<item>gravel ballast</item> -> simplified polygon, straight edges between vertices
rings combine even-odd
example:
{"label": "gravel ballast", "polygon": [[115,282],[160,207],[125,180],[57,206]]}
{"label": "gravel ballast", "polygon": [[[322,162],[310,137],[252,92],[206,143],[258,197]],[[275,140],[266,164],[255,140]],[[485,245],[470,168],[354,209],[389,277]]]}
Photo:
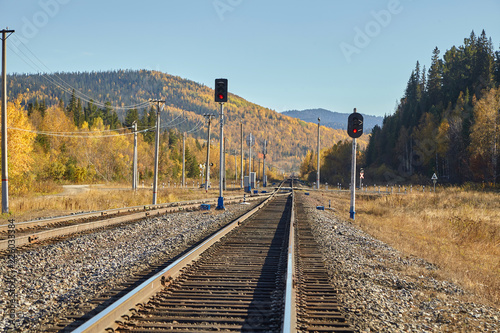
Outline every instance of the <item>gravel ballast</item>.
{"label": "gravel ballast", "polygon": [[363,332],[500,332],[500,310],[474,301],[475,297],[453,283],[438,278],[437,267],[422,259],[405,256],[395,249],[363,232],[351,223],[336,216],[334,212],[316,210],[314,201],[304,196],[299,196],[309,217],[314,235],[319,244],[334,284],[339,290],[341,303],[346,316],[356,330]]}
{"label": "gravel ballast", "polygon": [[[0,258],[0,275],[4,277],[6,273],[14,273],[16,289],[15,297],[16,327],[22,331],[40,331],[42,326],[54,318],[63,317],[67,310],[86,302],[105,290],[111,289],[124,281],[134,273],[146,269],[150,264],[154,264],[159,256],[165,256],[188,244],[199,240],[208,229],[214,231],[242,214],[256,203],[248,205],[229,205],[224,212],[184,212],[148,218],[140,222],[70,238],[59,242],[17,252],[14,272],[8,266],[7,257]],[[6,293],[6,283],[2,277],[0,284],[1,295],[0,304],[0,331],[5,331],[7,323],[5,310],[8,298],[13,296]]]}

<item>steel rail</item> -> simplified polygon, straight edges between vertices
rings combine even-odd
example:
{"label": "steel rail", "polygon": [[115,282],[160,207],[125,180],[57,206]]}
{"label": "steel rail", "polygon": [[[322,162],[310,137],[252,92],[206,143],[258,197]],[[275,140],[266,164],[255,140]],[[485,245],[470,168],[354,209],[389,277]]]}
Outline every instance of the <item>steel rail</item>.
{"label": "steel rail", "polygon": [[[190,208],[196,208],[202,203],[216,203],[217,199],[209,199],[207,200],[200,200],[177,203],[173,203],[160,205],[140,206],[141,207],[151,207],[151,210],[149,210],[118,217],[111,217],[105,220],[77,223],[73,225],[62,227],[57,227],[53,229],[41,231],[26,232],[24,235],[15,237],[15,246],[22,246],[32,243],[34,239],[38,242],[52,238],[108,226],[121,223],[131,222],[151,216],[175,212]],[[16,228],[20,228],[20,224],[24,228],[36,226],[41,226],[53,223],[67,221],[75,219],[76,215],[44,220],[41,224],[36,224],[37,221],[30,221],[25,224],[21,223],[15,224]],[[116,209],[78,216],[78,219],[94,217],[100,217],[104,215],[109,215],[111,211],[117,213],[129,210],[133,208],[126,208]],[[13,239],[0,240],[0,251],[8,249],[9,241]],[[228,203],[236,202],[244,198],[239,196],[227,200]],[[254,196],[246,200],[255,200],[266,196]],[[4,225],[6,230],[9,225]]]}
{"label": "steel rail", "polygon": [[[200,199],[187,201],[175,202],[152,205],[145,205],[110,209],[97,211],[78,213],[50,218],[46,218],[14,223],[16,229],[29,228],[40,226],[48,224],[66,221],[79,218],[89,218],[102,216],[104,214],[110,215],[110,214],[128,211],[149,210],[163,209],[169,207],[180,207],[180,208],[191,205],[202,204],[217,204],[217,198],[210,198],[208,199]],[[261,193],[249,196],[246,200],[253,200],[260,197],[264,197],[269,195],[269,193]],[[238,196],[230,196],[226,199],[233,201],[242,199],[245,197],[240,195]],[[9,229],[8,224],[0,224],[0,232],[5,232]]]}
{"label": "steel rail", "polygon": [[[286,286],[285,289],[284,316],[282,330],[283,333],[295,333],[297,324],[296,309],[295,270],[295,244],[294,240],[295,236],[294,230],[295,224],[295,195],[292,189],[292,202],[290,219],[289,230],[288,255],[287,264]],[[291,188],[293,189],[293,179]]]}
{"label": "steel rail", "polygon": [[150,278],[134,289],[73,331],[74,333],[91,332],[102,332],[109,328],[117,328],[116,320],[127,313],[137,304],[145,301],[158,292],[168,280],[173,279],[180,274],[182,269],[196,260],[203,252],[244,221],[249,218],[266,205],[277,193],[278,193],[279,187],[262,203],[228,225],[167,267]]}

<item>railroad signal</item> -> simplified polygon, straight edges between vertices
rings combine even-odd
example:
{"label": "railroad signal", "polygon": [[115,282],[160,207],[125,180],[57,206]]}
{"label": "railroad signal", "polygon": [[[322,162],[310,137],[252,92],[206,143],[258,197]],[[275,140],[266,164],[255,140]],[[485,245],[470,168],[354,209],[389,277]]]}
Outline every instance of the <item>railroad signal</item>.
{"label": "railroad signal", "polygon": [[351,114],[350,113],[348,120],[348,126],[347,130],[348,134],[351,138],[359,138],[363,133],[363,116],[360,114],[355,112]]}
{"label": "railroad signal", "polygon": [[215,102],[221,102],[219,103],[227,102],[228,96],[228,80],[226,79],[215,79]]}

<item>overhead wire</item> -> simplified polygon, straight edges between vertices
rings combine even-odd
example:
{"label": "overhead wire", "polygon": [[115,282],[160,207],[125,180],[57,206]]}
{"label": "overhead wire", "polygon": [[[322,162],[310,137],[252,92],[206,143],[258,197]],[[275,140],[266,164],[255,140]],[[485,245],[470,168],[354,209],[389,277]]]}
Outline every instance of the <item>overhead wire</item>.
{"label": "overhead wire", "polygon": [[199,121],[197,125],[192,129],[186,132],[187,133],[194,133],[199,131],[199,129],[200,131],[204,122],[203,121]]}
{"label": "overhead wire", "polygon": [[[85,133],[86,132],[80,132],[80,134],[65,134],[68,133],[76,133],[74,132],[48,132],[32,130],[25,129],[12,127],[8,127],[8,129],[27,132],[43,135],[59,137],[63,137],[84,138],[102,138],[120,136],[131,135],[135,132],[103,135],[94,135],[92,134],[96,132],[87,132],[87,135],[81,135]],[[136,132],[139,133],[146,132],[151,130],[151,128],[139,131]]]}
{"label": "overhead wire", "polygon": [[[89,102],[97,106],[104,107],[108,107],[117,110],[125,110],[144,107],[149,105],[149,101],[145,101],[140,103],[126,106],[115,106],[101,102],[96,100],[72,86],[55,73],[52,74],[52,77],[45,73],[37,63],[19,47],[13,47],[11,42],[9,47],[19,58],[44,78],[51,83],[60,89],[71,94],[75,91],[75,96],[86,102]],[[20,44],[43,66],[50,72],[53,71],[39,59],[17,36],[13,35],[18,41],[18,45]],[[55,78],[59,79],[59,83]]]}
{"label": "overhead wire", "polygon": [[[84,132],[78,131],[73,132],[69,132],[47,131],[36,131],[38,135],[39,134],[49,135],[52,134],[81,134]],[[107,132],[120,131],[127,130],[132,128],[134,127],[121,127],[123,128],[116,129],[98,130],[90,132],[88,133],[98,133]],[[14,128],[9,127],[7,128],[15,129],[17,128]]]}
{"label": "overhead wire", "polygon": [[[90,96],[75,88],[65,81],[58,75],[54,72],[51,76],[41,70],[40,64],[46,68],[49,72],[53,71],[31,51],[23,41],[16,36],[13,35],[18,41],[17,45],[21,44],[32,56],[27,55],[20,47],[14,47],[9,44],[9,48],[24,62],[40,75],[53,85],[65,92],[72,94],[84,101],[93,104],[97,106],[106,107],[117,110],[124,110],[145,107],[150,105],[150,101],[147,101],[136,104],[125,106],[114,106],[107,103],[103,103],[95,100]],[[108,137],[133,134],[133,132],[121,134],[100,135],[96,136],[91,134],[97,132],[89,132],[88,135],[82,135],[82,132],[62,132],[40,131],[35,131],[11,127],[8,129],[30,132],[38,134],[50,136],[89,138]],[[166,124],[162,124],[161,129],[171,128],[179,125],[183,123],[187,120],[183,112]],[[199,131],[203,122],[199,121],[192,129],[185,133],[193,133]],[[130,129],[132,127],[127,127],[119,129],[97,131],[98,133],[117,131]],[[140,133],[154,130],[156,127],[151,127],[136,132]],[[182,114],[183,120],[175,125],[174,123]],[[33,57],[40,63],[38,65],[33,59]]]}

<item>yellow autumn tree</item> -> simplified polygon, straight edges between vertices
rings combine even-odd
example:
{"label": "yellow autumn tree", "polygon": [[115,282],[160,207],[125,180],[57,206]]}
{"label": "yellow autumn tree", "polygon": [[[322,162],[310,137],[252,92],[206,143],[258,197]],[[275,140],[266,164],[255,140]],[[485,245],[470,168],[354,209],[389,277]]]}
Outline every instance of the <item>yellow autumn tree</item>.
{"label": "yellow autumn tree", "polygon": [[12,194],[17,194],[27,190],[32,180],[30,173],[33,162],[31,154],[33,148],[33,144],[36,136],[29,121],[25,110],[21,107],[19,98],[13,102],[9,102],[7,108],[7,117],[8,135],[7,139],[8,151],[8,175],[10,184],[9,189]]}
{"label": "yellow autumn tree", "polygon": [[469,148],[472,156],[472,169],[477,179],[481,179],[496,184],[498,160],[499,158],[499,151],[498,147],[500,142],[500,88],[493,88],[488,92],[474,104],[474,116],[475,122],[471,129],[471,144]]}

